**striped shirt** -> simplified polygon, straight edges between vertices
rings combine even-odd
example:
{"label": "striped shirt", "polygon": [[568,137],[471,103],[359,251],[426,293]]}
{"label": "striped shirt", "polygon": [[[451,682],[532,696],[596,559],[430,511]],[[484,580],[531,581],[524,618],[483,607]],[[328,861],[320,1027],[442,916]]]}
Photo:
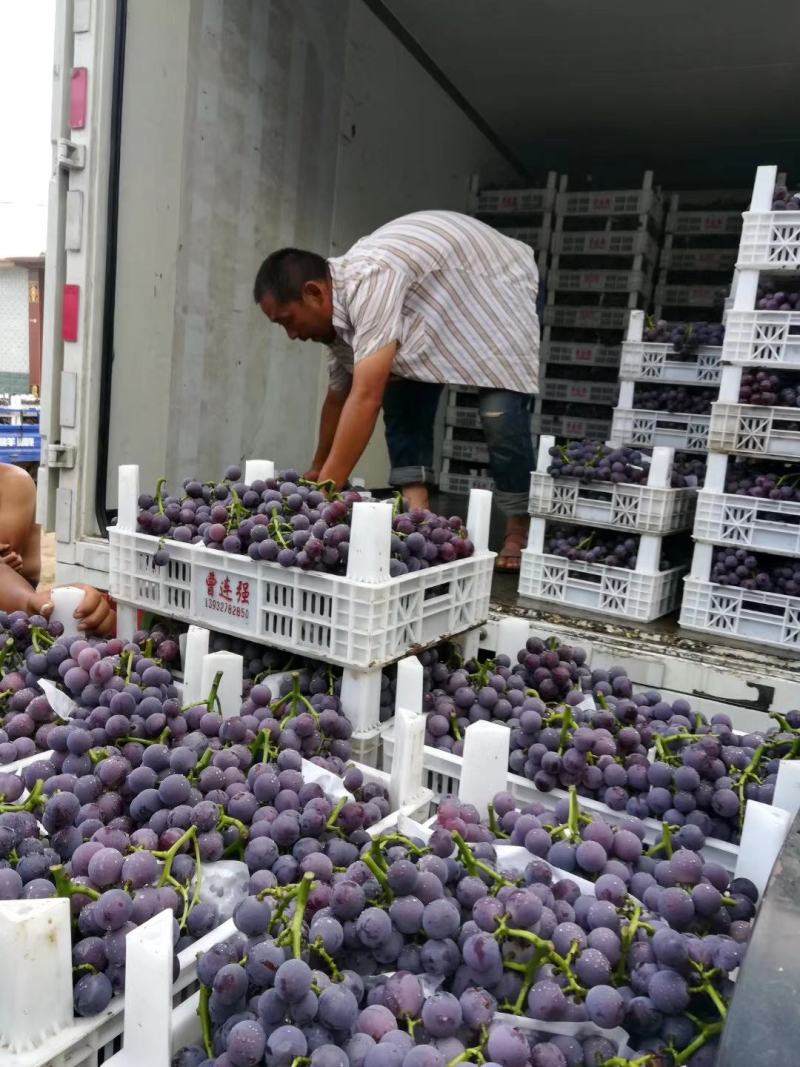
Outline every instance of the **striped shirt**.
{"label": "striped shirt", "polygon": [[424,211],[399,218],[357,242],[345,255],[328,260],[332,279],[333,323],[338,339],[329,348],[329,379],[332,390],[347,391],[355,364],[395,340],[398,344],[392,372],[396,378],[509,390],[529,394],[538,390],[539,325],[536,310],[538,273],[532,248],[501,234],[471,217],[448,211]]}

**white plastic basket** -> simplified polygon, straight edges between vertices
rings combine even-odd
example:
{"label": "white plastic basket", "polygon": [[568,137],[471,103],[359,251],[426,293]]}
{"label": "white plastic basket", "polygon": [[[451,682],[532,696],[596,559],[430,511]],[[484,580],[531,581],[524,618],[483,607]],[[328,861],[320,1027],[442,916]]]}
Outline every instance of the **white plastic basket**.
{"label": "white plastic basket", "polygon": [[333,575],[250,561],[248,557],[170,541],[168,565],[155,569],[152,557],[159,547],[158,537],[111,528],[109,532],[110,592],[115,599],[144,610],[195,623],[344,666],[365,669],[389,663],[414,647],[423,647],[483,622],[488,614],[494,554],[483,549],[468,558],[396,578],[370,583]]}
{"label": "white plastic basket", "polygon": [[750,366],[800,367],[800,312],[729,310],[726,319],[726,330],[723,347],[723,357],[726,363]]}
{"label": "white plastic basket", "polygon": [[555,379],[546,378],[541,392],[545,400],[581,403],[587,403],[612,406],[616,403],[619,391],[617,382],[583,381],[579,380]]}
{"label": "white plastic basket", "polygon": [[651,621],[671,612],[679,603],[681,577],[687,572],[684,566],[653,574],[643,573],[628,569],[568,560],[558,556],[523,549],[518,591],[520,596],[546,602],[644,622]]}
{"label": "white plastic basket", "polygon": [[587,438],[605,440],[608,436],[611,426],[609,421],[601,419],[583,419],[570,416],[556,416],[545,413],[533,415],[533,421],[534,432],[544,434],[551,434],[561,438],[578,439]]}
{"label": "white plastic basket", "polygon": [[742,213],[738,211],[705,211],[671,210],[668,214],[666,222],[666,232],[678,235],[709,235],[714,234],[735,235],[740,232],[742,225]]}
{"label": "white plastic basket", "polygon": [[439,477],[439,489],[443,492],[455,495],[466,495],[473,489],[485,489],[493,492],[494,486],[493,479],[485,474],[464,474],[443,470]]}
{"label": "white plastic basket", "polygon": [[701,346],[689,361],[678,360],[670,343],[634,341],[623,342],[619,376],[621,381],[646,382],[655,381],[672,384],[693,385],[714,385],[719,383],[722,348],[718,346]]}
{"label": "white plastic basket", "polygon": [[756,268],[769,271],[782,270],[797,271],[800,267],[800,211],[753,212],[749,211],[744,213],[737,266],[744,268]]}
{"label": "white plastic basket", "polygon": [[624,214],[641,215],[653,210],[661,203],[658,195],[651,189],[603,190],[576,192],[559,192],[556,202],[556,211],[558,215],[620,215]]}
{"label": "white plastic basket", "polygon": [[465,429],[481,429],[482,427],[479,410],[477,407],[466,407],[458,406],[454,403],[450,403],[445,410],[445,424],[449,426],[453,426]]}
{"label": "white plastic basket", "polygon": [[548,474],[535,471],[531,477],[529,508],[530,514],[552,519],[642,533],[667,534],[691,528],[696,491],[692,489],[653,488],[647,485],[596,482],[586,485],[573,478],[555,478]]}
{"label": "white plastic basket", "polygon": [[[445,796],[458,794],[464,763],[463,758],[446,751],[425,745],[423,752],[423,770],[425,783],[437,800]],[[506,790],[521,805],[538,802],[551,811],[559,801],[568,798],[568,793],[560,788],[544,793],[536,789],[532,781],[522,776],[509,773],[506,780]],[[715,839],[708,839],[703,850],[707,861],[721,863],[729,872],[734,870],[739,846]],[[615,811],[598,801],[584,797],[579,797],[580,807],[592,815],[596,815],[613,825],[618,825],[630,817],[626,811]],[[392,725],[384,729],[383,745],[384,769],[390,769],[395,745]],[[643,820],[646,830],[646,841],[651,842],[661,835],[662,829],[661,823],[649,818]]]}
{"label": "white plastic basket", "polygon": [[682,248],[671,247],[662,249],[660,261],[661,266],[672,271],[721,272],[732,273],[736,263],[736,251],[732,248],[725,249],[709,248]]}
{"label": "white plastic basket", "polygon": [[800,458],[800,429],[791,428],[800,425],[800,409],[723,403],[717,402],[712,405],[708,445],[710,451],[795,459]]}
{"label": "white plastic basket", "polygon": [[559,269],[551,272],[548,287],[554,291],[595,292],[637,292],[644,291],[650,280],[643,270],[608,270],[604,269],[592,270]]}
{"label": "white plastic basket", "polygon": [[693,539],[721,545],[728,545],[789,556],[800,556],[800,503],[751,497],[744,495],[712,492],[705,490],[698,492]]}
{"label": "white plastic basket", "polygon": [[486,467],[489,461],[488,447],[484,441],[474,441],[456,440],[447,437],[442,443],[442,457],[463,462],[471,462]]}
{"label": "white plastic basket", "polygon": [[608,230],[566,231],[562,230],[552,234],[551,251],[554,255],[573,255],[633,256],[642,254],[653,260],[657,253],[657,243],[651,235],[641,230]]}
{"label": "white plastic basket", "polygon": [[490,190],[481,191],[478,195],[477,202],[477,213],[496,214],[516,214],[539,213],[550,211],[554,203],[555,193],[554,189],[546,188],[536,188],[532,189],[512,189]]}
{"label": "white plastic basket", "polygon": [[719,637],[739,639],[755,645],[768,645],[789,653],[800,654],[800,598],[774,593],[741,589],[687,577],[684,586],[680,624],[684,628],[709,634]]}
{"label": "white plastic basket", "polygon": [[541,227],[499,227],[497,231],[503,234],[503,235],[526,244],[537,252],[542,250],[545,246],[546,236],[548,232],[548,228],[543,226]]}
{"label": "white plastic basket", "polygon": [[549,305],[544,308],[543,317],[544,323],[549,326],[594,329],[624,330],[630,310],[620,307],[553,305]]}
{"label": "white plastic basket", "polygon": [[667,283],[660,281],[656,288],[654,302],[657,307],[693,307],[711,309],[722,306],[725,298],[728,294],[729,286],[728,282],[722,285],[684,285]]}
{"label": "white plastic basket", "polygon": [[542,346],[542,362],[586,366],[598,366],[615,367],[619,365],[620,359],[620,346],[555,340],[551,338]]}
{"label": "white plastic basket", "polygon": [[708,446],[710,416],[649,411],[642,409],[628,409],[618,408],[614,410],[610,438],[613,445],[625,444],[646,447],[661,445],[680,451],[705,452]]}

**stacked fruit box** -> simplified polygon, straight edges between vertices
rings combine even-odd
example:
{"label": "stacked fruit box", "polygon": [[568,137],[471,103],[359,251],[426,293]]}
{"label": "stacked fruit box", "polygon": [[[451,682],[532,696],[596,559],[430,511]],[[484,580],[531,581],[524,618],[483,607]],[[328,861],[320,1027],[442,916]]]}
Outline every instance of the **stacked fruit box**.
{"label": "stacked fruit box", "polygon": [[664,245],[661,251],[659,275],[655,293],[655,313],[657,318],[720,321],[728,293],[741,227],[741,213],[747,202],[748,192],[734,189],[673,193],[666,221]]}
{"label": "stacked fruit box", "polygon": [[606,438],[617,393],[616,370],[619,364],[619,349],[630,309],[647,306],[652,289],[662,214],[661,196],[652,189],[652,172],[645,173],[640,189],[568,192],[566,176],[562,176],[556,207],[542,348],[541,395],[537,400],[534,426],[537,431],[564,438],[587,436]]}
{"label": "stacked fruit box", "polygon": [[[459,495],[467,494],[472,488],[493,489],[493,482],[488,467],[488,453],[478,413],[476,390],[462,387],[451,387],[447,392],[439,487],[444,492]],[[541,285],[545,282],[552,224],[552,213],[556,191],[556,173],[551,171],[543,188],[485,190],[475,191],[471,197],[470,212],[505,235],[529,245],[535,250]]]}
{"label": "stacked fruit box", "polygon": [[[674,454],[670,449],[656,448],[648,458],[635,449],[612,450],[592,443],[556,446],[554,437],[544,435],[540,440],[537,470],[532,473],[529,511],[532,517],[527,549],[523,550],[519,587],[520,596],[536,601],[603,614],[610,612],[641,621],[649,621],[672,611],[677,605],[684,568],[679,561],[684,555],[674,536],[691,527],[694,489],[671,488]],[[602,456],[610,480],[601,480],[596,463]],[[630,472],[629,479],[616,471],[616,465]]]}
{"label": "stacked fruit box", "polygon": [[694,534],[696,544],[690,578],[686,578],[681,623],[685,628],[775,646],[786,652],[800,652],[800,448],[800,311],[795,310],[800,299],[800,199],[776,191],[776,167],[758,167],[749,211],[744,214],[732,308],[727,314],[719,395],[710,415],[708,470],[704,490],[699,495]]}
{"label": "stacked fruit box", "polygon": [[[710,407],[719,382],[721,349],[719,345],[688,346],[684,339],[691,336],[692,326],[683,324],[675,327],[681,342],[644,341],[644,315],[640,312],[632,312],[625,342],[622,347],[619,400],[613,415],[610,441],[617,446],[632,445],[640,447],[667,446],[679,451],[703,453],[707,446]],[[720,334],[723,328],[714,327]]]}

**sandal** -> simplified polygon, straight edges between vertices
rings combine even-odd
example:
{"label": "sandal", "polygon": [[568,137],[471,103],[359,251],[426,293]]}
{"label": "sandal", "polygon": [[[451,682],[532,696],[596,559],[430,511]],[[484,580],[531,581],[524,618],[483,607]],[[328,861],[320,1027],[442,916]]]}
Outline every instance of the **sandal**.
{"label": "sandal", "polygon": [[495,571],[501,573],[519,573],[521,565],[521,550],[527,545],[527,534],[513,532],[506,535],[504,542],[495,562]]}

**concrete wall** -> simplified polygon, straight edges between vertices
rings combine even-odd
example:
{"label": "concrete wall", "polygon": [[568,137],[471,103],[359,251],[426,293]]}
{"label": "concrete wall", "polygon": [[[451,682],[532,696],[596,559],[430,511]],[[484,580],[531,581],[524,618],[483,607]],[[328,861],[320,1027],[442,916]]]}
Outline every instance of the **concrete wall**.
{"label": "concrete wall", "polygon": [[348,0],[192,0],[141,0],[130,6],[124,104],[121,202],[109,499],[113,500],[117,463],[140,461],[145,483],[165,474],[172,480],[192,473],[209,479],[243,457],[270,458],[285,466],[311,459],[321,354],[290,345],[253,304],[252,285],[258,263],[275,246],[292,243],[325,249],[329,246]]}
{"label": "concrete wall", "polygon": [[20,267],[2,267],[0,271],[0,372],[7,375],[24,375],[27,382],[29,371],[28,278],[28,269]]}
{"label": "concrete wall", "polygon": [[[343,104],[339,132],[339,155],[331,247],[334,255],[343,253],[355,240],[389,220],[415,210],[434,209],[466,210],[469,177],[477,171],[485,183],[513,181],[515,174],[493,146],[361,0],[352,0],[348,35]],[[388,464],[381,421],[356,472],[373,485],[387,484]]]}

